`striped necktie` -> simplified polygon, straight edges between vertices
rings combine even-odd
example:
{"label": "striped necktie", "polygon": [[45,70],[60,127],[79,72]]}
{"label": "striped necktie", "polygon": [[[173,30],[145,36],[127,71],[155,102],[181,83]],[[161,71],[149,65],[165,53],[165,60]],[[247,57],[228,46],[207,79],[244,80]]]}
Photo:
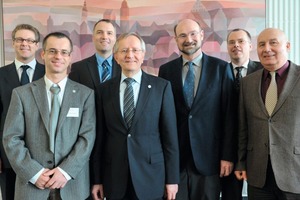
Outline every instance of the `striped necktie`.
{"label": "striped necktie", "polygon": [[133,117],[135,113],[134,102],[134,96],[132,84],[135,80],[131,78],[126,78],[124,81],[127,85],[124,92],[124,103],[123,108],[124,118],[128,128],[132,127],[131,126]]}
{"label": "striped necktie", "polygon": [[102,78],[102,82],[104,82],[110,79],[109,64],[107,60],[105,60],[102,64],[102,75],[101,73]]}

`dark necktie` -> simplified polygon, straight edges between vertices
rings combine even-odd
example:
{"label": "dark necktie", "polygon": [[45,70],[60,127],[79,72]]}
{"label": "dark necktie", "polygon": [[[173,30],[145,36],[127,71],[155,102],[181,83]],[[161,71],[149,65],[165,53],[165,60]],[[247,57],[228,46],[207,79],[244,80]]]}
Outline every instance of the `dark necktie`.
{"label": "dark necktie", "polygon": [[237,67],[235,68],[237,72],[235,78],[235,85],[236,91],[239,91],[240,87],[240,82],[242,78],[242,73],[241,73],[243,68],[244,68],[242,65],[241,67]]}
{"label": "dark necktie", "polygon": [[30,68],[28,65],[23,65],[21,66],[23,70],[21,76],[21,85],[25,85],[25,84],[29,83],[29,77],[27,73],[27,69]]}
{"label": "dark necktie", "polygon": [[188,67],[189,67],[185,80],[183,88],[184,92],[185,101],[189,108],[191,108],[193,102],[194,96],[194,88],[195,76],[194,71],[193,62],[188,62]]}
{"label": "dark necktie", "polygon": [[102,82],[104,82],[109,79],[110,79],[109,65],[107,60],[105,60],[102,64],[102,76],[101,74],[102,78]]}
{"label": "dark necktie", "polygon": [[124,118],[128,128],[132,127],[131,126],[133,117],[135,113],[134,102],[134,96],[132,84],[134,81],[135,80],[131,78],[127,78],[124,80],[127,85],[127,86],[124,92],[124,103],[123,108]]}
{"label": "dark necktie", "polygon": [[278,94],[277,89],[276,76],[276,72],[269,72],[271,76],[271,81],[266,93],[265,104],[266,108],[270,117],[275,107],[277,103]]}
{"label": "dark necktie", "polygon": [[51,93],[53,94],[52,96],[52,100],[50,116],[50,136],[49,134],[50,148],[51,152],[53,152],[54,153],[56,129],[57,127],[58,119],[60,110],[60,106],[58,98],[58,94],[60,91],[60,87],[56,85],[52,85],[50,89]]}

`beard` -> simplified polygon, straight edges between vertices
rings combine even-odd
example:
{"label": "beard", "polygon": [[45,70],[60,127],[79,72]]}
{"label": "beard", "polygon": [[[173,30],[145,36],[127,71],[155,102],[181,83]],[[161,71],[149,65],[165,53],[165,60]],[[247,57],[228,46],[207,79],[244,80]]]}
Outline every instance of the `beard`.
{"label": "beard", "polygon": [[[200,44],[194,42],[192,43],[183,43],[182,45],[183,47],[178,50],[184,54],[188,55],[192,55],[198,51],[201,47]],[[192,45],[195,45],[193,48],[185,49],[185,47],[190,46]]]}

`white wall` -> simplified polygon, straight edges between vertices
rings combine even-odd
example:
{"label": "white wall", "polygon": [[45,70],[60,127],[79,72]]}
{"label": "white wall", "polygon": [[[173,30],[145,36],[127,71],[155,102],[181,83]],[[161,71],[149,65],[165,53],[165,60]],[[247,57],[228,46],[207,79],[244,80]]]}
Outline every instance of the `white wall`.
{"label": "white wall", "polygon": [[291,50],[289,54],[289,59],[293,62],[299,65],[300,63],[300,0],[266,0],[266,27],[271,27],[278,28],[284,31],[288,38],[291,44]]}

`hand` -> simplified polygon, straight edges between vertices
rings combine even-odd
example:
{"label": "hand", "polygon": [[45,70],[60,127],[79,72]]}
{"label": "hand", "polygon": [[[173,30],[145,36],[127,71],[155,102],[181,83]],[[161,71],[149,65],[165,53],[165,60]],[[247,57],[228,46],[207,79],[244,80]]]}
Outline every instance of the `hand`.
{"label": "hand", "polygon": [[221,166],[220,173],[220,177],[227,176],[229,176],[233,169],[233,162],[225,161],[226,160],[221,160]]}
{"label": "hand", "polygon": [[48,171],[43,175],[51,177],[50,179],[45,186],[46,188],[53,189],[58,189],[63,188],[66,184],[68,180],[65,177],[58,168],[54,168],[54,169]]}
{"label": "hand", "polygon": [[46,176],[43,174],[49,171],[49,169],[44,169],[43,173],[41,174],[35,183],[35,186],[40,189],[42,190],[45,189],[45,185],[50,179],[50,177],[48,176]]}
{"label": "hand", "polygon": [[246,171],[237,171],[237,170],[233,173],[235,173],[235,175],[238,180],[242,180],[247,181],[247,175]]}
{"label": "hand", "polygon": [[104,199],[103,185],[101,184],[96,184],[98,185],[93,185],[92,190],[92,194],[93,200],[99,200]]}
{"label": "hand", "polygon": [[176,198],[176,194],[178,191],[178,185],[176,184],[166,184],[165,195],[166,199],[169,200],[175,200]]}

